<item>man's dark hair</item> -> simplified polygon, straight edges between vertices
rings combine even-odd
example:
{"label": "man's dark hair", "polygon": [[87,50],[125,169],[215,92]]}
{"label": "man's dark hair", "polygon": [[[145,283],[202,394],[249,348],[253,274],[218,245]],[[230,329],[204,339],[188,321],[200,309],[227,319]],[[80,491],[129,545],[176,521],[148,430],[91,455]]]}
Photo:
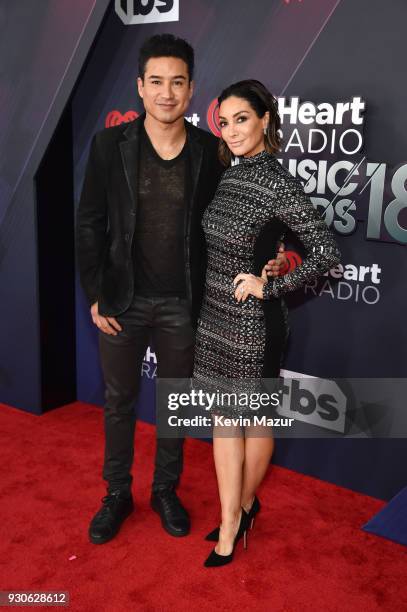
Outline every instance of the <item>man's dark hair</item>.
{"label": "man's dark hair", "polygon": [[144,42],[140,50],[139,57],[139,76],[144,80],[145,71],[147,62],[150,58],[165,57],[174,57],[184,60],[188,68],[189,79],[193,80],[194,64],[194,51],[190,44],[185,40],[177,37],[171,34],[159,34],[151,37]]}

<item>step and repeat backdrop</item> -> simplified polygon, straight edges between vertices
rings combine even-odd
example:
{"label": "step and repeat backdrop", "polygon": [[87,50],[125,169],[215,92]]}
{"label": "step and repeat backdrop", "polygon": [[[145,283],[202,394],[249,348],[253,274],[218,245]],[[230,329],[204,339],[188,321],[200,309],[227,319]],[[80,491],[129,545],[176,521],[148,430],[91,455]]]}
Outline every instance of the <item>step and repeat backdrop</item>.
{"label": "step and repeat backdrop", "polygon": [[[404,74],[403,24],[407,16],[405,3],[393,0],[385,5],[377,0],[257,0],[251,3],[246,0],[124,0],[112,2],[72,101],[74,137],[75,200],[78,204],[91,137],[95,131],[135,119],[143,110],[136,88],[138,51],[144,40],[155,33],[169,32],[187,39],[196,51],[196,89],[186,120],[218,135],[217,96],[225,86],[245,78],[259,79],[278,97],[284,142],[279,160],[295,176],[300,178],[314,205],[335,233],[342,253],[342,263],[317,281],[288,297],[291,334],[282,374],[300,380],[283,413],[321,427],[330,439],[279,440],[275,457],[277,463],[380,497],[389,497],[405,485],[406,440],[397,437],[397,427],[383,428],[378,379],[401,379],[407,375],[407,331],[405,326],[407,215],[407,125],[405,121],[406,80]],[[96,330],[90,320],[89,311],[78,282],[77,301],[77,329],[78,399],[103,404],[103,385],[98,358]],[[340,379],[375,379],[377,393],[366,402],[376,408],[353,420],[353,428],[346,427],[346,411]],[[147,351],[142,369],[143,385],[137,409],[141,418],[154,420],[154,379],[156,375],[156,358],[153,345]],[[289,267],[300,263],[304,254],[294,238],[286,239]],[[338,410],[323,409],[320,388],[327,403]],[[308,402],[299,401],[301,383]],[[326,381],[322,388],[312,381]]]}

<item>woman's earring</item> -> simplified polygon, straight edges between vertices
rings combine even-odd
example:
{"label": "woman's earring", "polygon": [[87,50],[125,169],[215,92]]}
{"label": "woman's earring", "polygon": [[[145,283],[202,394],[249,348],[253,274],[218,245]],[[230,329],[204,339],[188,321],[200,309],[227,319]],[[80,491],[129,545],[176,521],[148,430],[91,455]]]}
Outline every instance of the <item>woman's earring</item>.
{"label": "woman's earring", "polygon": [[264,127],[263,129],[264,135],[267,135],[267,127]]}

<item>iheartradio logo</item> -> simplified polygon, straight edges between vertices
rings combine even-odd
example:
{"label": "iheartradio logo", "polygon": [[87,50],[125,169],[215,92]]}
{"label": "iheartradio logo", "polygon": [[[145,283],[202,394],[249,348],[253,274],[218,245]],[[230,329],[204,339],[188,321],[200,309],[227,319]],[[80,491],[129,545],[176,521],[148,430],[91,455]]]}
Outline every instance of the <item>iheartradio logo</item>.
{"label": "iheartradio logo", "polygon": [[105,120],[105,127],[107,128],[112,127],[118,125],[122,123],[126,123],[134,120],[139,116],[136,111],[130,110],[123,114],[119,110],[114,110],[109,112]]}
{"label": "iheartradio logo", "polygon": [[303,262],[301,257],[297,252],[288,250],[284,252],[287,259],[287,262],[284,268],[281,269],[280,274],[280,275],[284,275],[292,271]]}
{"label": "iheartradio logo", "polygon": [[219,107],[217,97],[211,103],[208,108],[207,115],[207,124],[211,131],[215,136],[220,137],[219,118]]}

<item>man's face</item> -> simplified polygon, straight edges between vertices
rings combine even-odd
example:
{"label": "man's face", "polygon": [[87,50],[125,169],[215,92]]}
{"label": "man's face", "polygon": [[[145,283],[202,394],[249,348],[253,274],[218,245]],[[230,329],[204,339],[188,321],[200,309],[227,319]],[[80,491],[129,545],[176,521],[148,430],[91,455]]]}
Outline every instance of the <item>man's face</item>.
{"label": "man's face", "polygon": [[173,57],[160,57],[156,58],[150,58],[147,63],[144,77],[144,81],[139,77],[137,81],[139,94],[143,101],[146,112],[160,122],[168,124],[172,123],[184,116],[189,104],[193,91],[193,82],[189,82],[188,68],[186,63],[181,59]]}

